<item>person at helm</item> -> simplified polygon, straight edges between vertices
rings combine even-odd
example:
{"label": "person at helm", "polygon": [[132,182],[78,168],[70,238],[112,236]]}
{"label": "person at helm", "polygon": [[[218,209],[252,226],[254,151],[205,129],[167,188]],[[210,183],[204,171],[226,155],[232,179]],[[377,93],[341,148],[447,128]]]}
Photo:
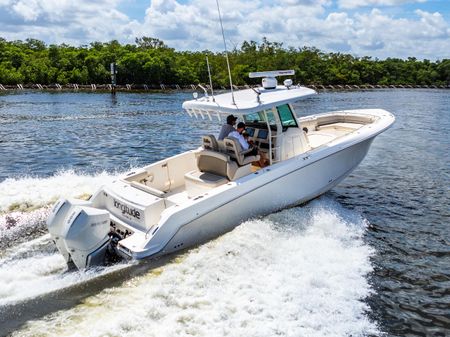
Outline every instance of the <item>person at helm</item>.
{"label": "person at helm", "polygon": [[235,127],[234,126],[236,123],[237,117],[236,117],[232,115],[228,115],[227,118],[226,124],[223,125],[220,131],[218,138],[218,140],[222,140],[230,134],[231,132],[236,131]]}

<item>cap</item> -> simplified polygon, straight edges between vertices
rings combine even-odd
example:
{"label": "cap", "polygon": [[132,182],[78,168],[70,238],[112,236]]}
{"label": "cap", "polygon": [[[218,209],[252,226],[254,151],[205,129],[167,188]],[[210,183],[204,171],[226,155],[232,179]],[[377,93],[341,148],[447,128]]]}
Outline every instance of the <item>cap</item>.
{"label": "cap", "polygon": [[237,119],[238,118],[233,115],[228,115],[227,118],[227,124],[230,124],[236,121]]}

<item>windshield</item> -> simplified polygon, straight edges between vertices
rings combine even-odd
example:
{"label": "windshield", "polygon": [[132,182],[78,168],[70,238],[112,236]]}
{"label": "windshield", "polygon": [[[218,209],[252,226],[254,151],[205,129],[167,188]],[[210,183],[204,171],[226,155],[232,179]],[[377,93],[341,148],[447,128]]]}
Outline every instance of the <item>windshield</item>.
{"label": "windshield", "polygon": [[298,126],[294,116],[288,104],[283,104],[285,105],[278,106],[277,109],[278,112],[280,117],[281,123],[283,127],[288,127],[292,126],[296,127]]}
{"label": "windshield", "polygon": [[276,122],[275,117],[272,111],[273,110],[266,110],[266,115],[262,110],[261,112],[244,115],[244,119],[245,123],[262,123],[267,124],[267,122],[265,117],[267,114],[267,118],[270,125],[276,125]]}

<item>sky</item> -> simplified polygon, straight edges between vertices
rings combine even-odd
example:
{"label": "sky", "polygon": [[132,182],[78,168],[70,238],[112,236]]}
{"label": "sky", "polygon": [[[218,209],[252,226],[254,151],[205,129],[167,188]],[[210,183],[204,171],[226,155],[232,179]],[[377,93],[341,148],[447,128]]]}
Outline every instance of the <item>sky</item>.
{"label": "sky", "polygon": [[[389,57],[440,60],[450,57],[450,0],[255,0],[220,0],[221,10],[228,49],[239,48],[244,40],[261,42],[263,37],[274,42],[282,42],[284,47],[316,47],[325,52],[335,52],[348,53],[358,57],[367,56],[382,59]],[[180,50],[205,50],[220,51],[224,48],[217,11],[216,0],[66,0],[0,0],[0,37],[9,40],[39,39],[49,44],[87,45],[93,41],[104,42],[116,40],[122,43],[134,43],[135,38],[145,36],[161,39],[170,47]]]}

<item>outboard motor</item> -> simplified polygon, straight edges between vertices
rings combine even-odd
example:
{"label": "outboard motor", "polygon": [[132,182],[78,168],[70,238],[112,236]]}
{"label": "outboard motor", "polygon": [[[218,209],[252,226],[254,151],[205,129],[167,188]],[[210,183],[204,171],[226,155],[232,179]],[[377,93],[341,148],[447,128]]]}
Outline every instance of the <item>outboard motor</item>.
{"label": "outboard motor", "polygon": [[67,231],[66,218],[71,212],[75,206],[89,206],[92,204],[88,201],[81,200],[75,199],[59,199],[54,205],[51,211],[50,215],[47,220],[47,226],[50,234],[54,242],[58,249],[65,259],[68,264],[70,264],[71,260],[69,252],[68,252],[63,238],[64,238]]}
{"label": "outboard motor", "polygon": [[79,269],[83,269],[92,266],[104,264],[105,256],[110,240],[109,236],[110,228],[110,216],[108,211],[89,207],[90,203],[85,201],[77,200],[67,200],[61,199],[55,205],[47,222],[48,229],[58,249],[64,257],[69,265],[72,263]]}

